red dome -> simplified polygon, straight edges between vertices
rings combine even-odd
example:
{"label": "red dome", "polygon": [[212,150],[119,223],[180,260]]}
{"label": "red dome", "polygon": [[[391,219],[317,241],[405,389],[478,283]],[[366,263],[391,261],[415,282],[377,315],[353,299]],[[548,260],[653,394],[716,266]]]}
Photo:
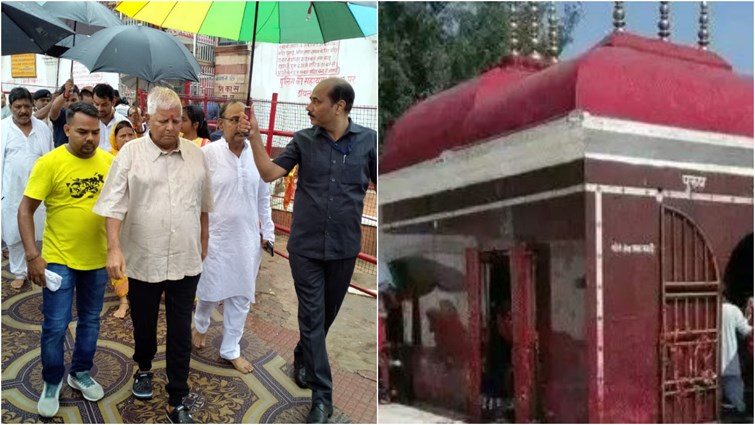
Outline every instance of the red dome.
{"label": "red dome", "polygon": [[542,69],[526,60],[507,61],[475,78],[434,96],[410,108],[393,126],[388,135],[385,151],[380,160],[380,173],[386,173],[439,156],[444,151],[520,130],[557,117],[563,116],[574,110],[584,110],[594,115],[690,129],[753,137],[753,77],[735,74],[728,63],[714,53],[626,33],[614,33],[580,57]]}

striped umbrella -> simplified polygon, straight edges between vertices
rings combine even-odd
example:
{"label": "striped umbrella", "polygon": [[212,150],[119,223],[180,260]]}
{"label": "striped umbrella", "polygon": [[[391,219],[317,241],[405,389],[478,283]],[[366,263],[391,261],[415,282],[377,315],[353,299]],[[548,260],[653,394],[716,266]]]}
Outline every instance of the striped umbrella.
{"label": "striped umbrella", "polygon": [[370,36],[377,32],[376,8],[363,3],[331,2],[249,2],[227,1],[203,2],[165,2],[161,1],[141,2],[124,1],[117,6],[117,10],[132,18],[159,26],[194,33],[241,41],[253,41],[256,16],[257,20],[256,41],[275,43],[324,43],[329,41]]}
{"label": "striped umbrella", "polygon": [[[375,2],[253,2],[225,1],[203,2],[175,2],[153,1],[143,2],[123,1],[115,9],[132,18],[162,27],[199,34],[241,41],[252,41],[252,52],[256,42],[283,43],[324,43],[336,40],[364,37],[377,34],[377,11]],[[251,85],[254,54],[250,68],[248,98]]]}

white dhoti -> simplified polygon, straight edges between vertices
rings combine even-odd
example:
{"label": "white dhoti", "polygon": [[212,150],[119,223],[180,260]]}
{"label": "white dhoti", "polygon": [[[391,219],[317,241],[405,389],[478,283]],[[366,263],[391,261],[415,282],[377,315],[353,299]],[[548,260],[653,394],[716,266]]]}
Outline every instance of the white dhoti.
{"label": "white dhoti", "polygon": [[[32,117],[32,129],[27,137],[14,122],[12,116],[0,121],[0,140],[2,144],[0,151],[0,164],[2,164],[2,205],[1,209],[2,219],[2,238],[8,247],[11,273],[15,275],[16,279],[24,279],[27,274],[25,251],[22,243],[18,226],[17,215],[29,177],[36,160],[53,149],[52,135],[45,123]],[[33,215],[36,242],[42,240],[46,213],[45,207],[42,203]]]}
{"label": "white dhoti", "polygon": [[207,332],[211,321],[210,316],[220,301],[224,302],[223,340],[220,350],[221,357],[230,360],[240,357],[240,342],[251,303],[255,302],[256,281],[262,256],[261,239],[274,241],[274,226],[271,216],[269,186],[262,181],[254,163],[250,146],[246,145],[240,156],[236,156],[229,148],[224,138],[203,147],[211,177],[214,200],[214,211],[209,214],[209,239],[208,254],[203,263],[203,271],[199,281],[196,294],[198,301],[195,313],[195,329],[202,334]]}
{"label": "white dhoti", "polygon": [[[221,358],[231,360],[240,357],[240,341],[243,334],[247,317],[250,310],[251,300],[248,298],[240,296],[235,296],[223,300],[223,339],[219,350]],[[219,302],[215,301],[206,301],[198,300],[194,317],[196,330],[204,335],[208,331],[211,321],[211,316],[217,307]]]}
{"label": "white dhoti", "polygon": [[15,279],[25,279],[27,275],[27,268],[25,256],[25,252],[22,241],[14,244],[8,244],[10,272],[15,275]]}

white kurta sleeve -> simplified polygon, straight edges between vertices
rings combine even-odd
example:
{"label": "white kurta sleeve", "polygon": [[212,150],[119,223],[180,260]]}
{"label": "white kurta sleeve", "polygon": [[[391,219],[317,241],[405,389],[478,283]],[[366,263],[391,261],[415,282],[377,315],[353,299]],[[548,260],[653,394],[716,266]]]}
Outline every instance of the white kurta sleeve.
{"label": "white kurta sleeve", "polygon": [[0,123],[0,193],[2,193],[3,187],[4,165],[5,157],[5,153],[8,137],[8,123],[3,119]]}
{"label": "white kurta sleeve", "polygon": [[735,325],[737,333],[744,337],[748,336],[752,331],[752,327],[748,324],[747,320],[744,315],[739,308],[735,308]]}
{"label": "white kurta sleeve", "polygon": [[55,149],[54,144],[53,133],[45,126],[46,133],[43,145],[43,155],[50,152]]}
{"label": "white kurta sleeve", "polygon": [[270,199],[269,185],[260,178],[258,186],[257,202],[258,206],[258,214],[260,221],[260,228],[263,239],[274,242],[275,238],[275,230],[272,215]]}
{"label": "white kurta sleeve", "polygon": [[50,152],[54,149],[54,144],[52,132],[44,121],[32,119],[32,124],[34,131],[39,135],[35,138],[35,142],[31,148],[36,155],[40,157]]}

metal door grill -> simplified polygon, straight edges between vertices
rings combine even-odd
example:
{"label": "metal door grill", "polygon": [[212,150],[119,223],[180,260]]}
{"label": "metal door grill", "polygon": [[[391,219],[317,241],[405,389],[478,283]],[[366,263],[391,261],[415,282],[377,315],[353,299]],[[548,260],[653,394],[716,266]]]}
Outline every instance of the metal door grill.
{"label": "metal door grill", "polygon": [[661,260],[662,282],[662,329],[660,337],[662,389],[662,420],[666,423],[695,423],[716,421],[718,409],[718,328],[720,299],[719,292],[719,273],[711,250],[704,236],[694,222],[679,211],[663,206],[661,228],[662,245]]}

